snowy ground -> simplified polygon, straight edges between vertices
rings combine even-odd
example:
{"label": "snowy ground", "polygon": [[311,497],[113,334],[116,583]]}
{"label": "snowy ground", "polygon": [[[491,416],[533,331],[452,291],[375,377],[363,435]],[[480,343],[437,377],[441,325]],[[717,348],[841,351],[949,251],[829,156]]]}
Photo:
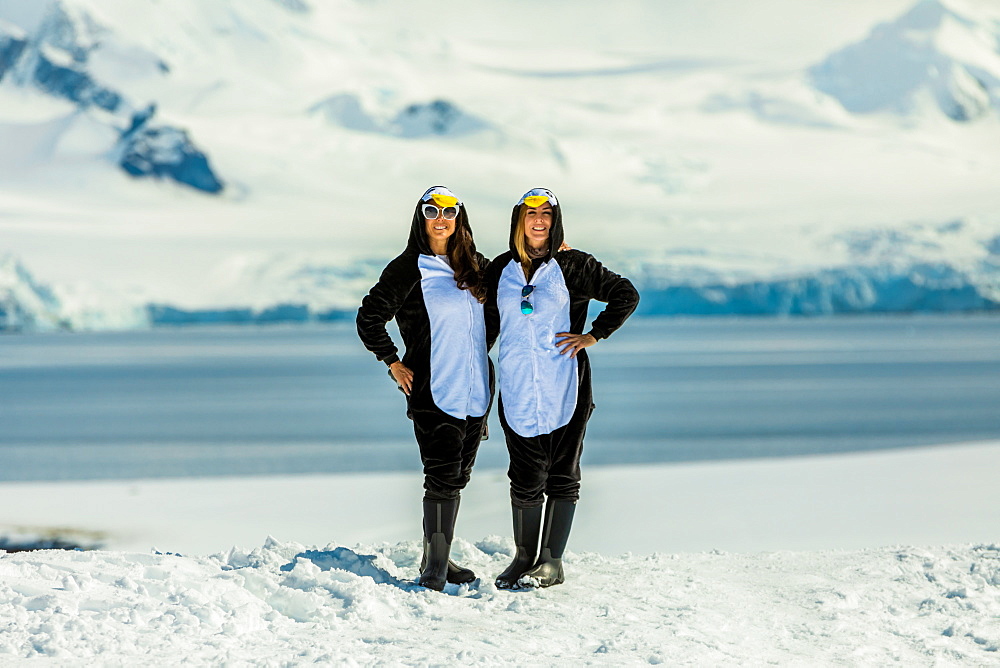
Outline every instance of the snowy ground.
{"label": "snowy ground", "polygon": [[419,474],[56,483],[6,483],[0,487],[0,509],[15,509],[19,524],[2,526],[8,534],[41,535],[59,526],[64,534],[105,544],[107,550],[84,552],[43,551],[0,556],[0,617],[12,622],[0,630],[0,660],[46,656],[63,665],[142,662],[285,665],[333,662],[350,665],[479,663],[731,665],[995,665],[1000,647],[1000,544],[1000,492],[994,482],[1000,443],[792,459],[632,467],[595,467],[585,472],[585,490],[567,559],[568,583],[549,590],[513,593],[496,590],[491,581],[511,556],[505,477],[499,471],[477,471],[463,501],[454,555],[482,576],[472,587],[449,586],[443,595],[413,587],[419,553]]}
{"label": "snowy ground", "polygon": [[[0,593],[6,626],[0,631],[0,656],[8,666],[13,658],[50,657],[59,665],[124,664],[302,665],[315,663],[349,665],[625,665],[882,665],[931,666],[995,664],[1000,643],[1000,547],[886,548],[854,552],[666,555],[632,557],[576,556],[569,561],[573,579],[564,586],[526,593],[497,591],[488,581],[469,586],[448,585],[444,595],[409,585],[418,557],[416,544],[350,550],[332,545],[319,549],[271,541],[253,551],[235,550],[208,557],[92,552],[49,552],[0,558]],[[465,562],[483,571],[497,571],[506,560],[506,548],[489,539],[464,550]]]}

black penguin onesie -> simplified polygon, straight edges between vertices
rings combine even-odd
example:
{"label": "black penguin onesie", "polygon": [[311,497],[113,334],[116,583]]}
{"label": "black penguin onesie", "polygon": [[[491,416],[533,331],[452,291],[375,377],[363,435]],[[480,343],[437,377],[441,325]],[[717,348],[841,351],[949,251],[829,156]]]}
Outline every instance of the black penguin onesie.
{"label": "black penguin onesie", "polygon": [[[386,266],[378,282],[363,300],[357,316],[357,330],[364,345],[388,366],[399,360],[395,346],[385,327],[389,320],[396,319],[405,349],[401,362],[414,372],[412,390],[407,399],[407,416],[412,419],[425,473],[425,500],[454,500],[468,483],[492,399],[494,371],[486,352],[482,305],[469,292],[458,288],[447,258],[433,254],[427,236],[422,208],[435,193],[452,194],[442,186],[427,190],[414,211],[407,248]],[[457,223],[471,234],[465,207],[460,201]],[[488,266],[488,260],[476,251],[472,249],[481,270]]]}
{"label": "black penguin onesie", "polygon": [[[557,199],[549,190],[538,188],[527,192],[512,210],[510,250],[494,259],[487,272],[486,329],[490,349],[499,337],[500,416],[510,457],[509,478],[516,552],[512,562],[496,579],[497,588],[546,587],[565,582],[561,557],[566,546],[580,489],[580,461],[587,422],[593,410],[590,365],[586,350],[579,348],[575,357],[560,352],[557,333],[583,334],[591,298],[609,304],[591,324],[590,335],[600,341],[619,328],[637,307],[639,296],[630,281],[603,267],[593,256],[578,250],[558,251],[563,242],[562,215]],[[548,250],[543,256],[533,259],[526,279],[518,244],[520,212],[527,207],[543,212],[545,203],[551,204]],[[542,529],[542,503],[545,516]]]}
{"label": "black penguin onesie", "polygon": [[[515,244],[519,215],[524,198],[512,209],[510,250],[494,259],[487,273],[486,338],[490,348],[499,337],[500,417],[510,453],[511,498],[515,506],[527,508],[542,505],[545,496],[574,501],[579,498],[580,478],[579,462],[587,422],[593,409],[590,366],[587,350],[580,350],[574,359],[560,354],[555,335],[561,332],[584,333],[590,299],[608,303],[592,324],[589,332],[597,341],[606,338],[623,324],[636,307],[640,296],[629,280],[609,270],[589,254],[578,250],[558,251],[564,240],[561,209],[551,192],[538,188],[527,193],[541,193],[553,205],[548,254],[532,262],[530,279],[526,280]],[[530,303],[531,313],[523,313],[521,303]],[[532,286],[528,296],[521,295]]]}

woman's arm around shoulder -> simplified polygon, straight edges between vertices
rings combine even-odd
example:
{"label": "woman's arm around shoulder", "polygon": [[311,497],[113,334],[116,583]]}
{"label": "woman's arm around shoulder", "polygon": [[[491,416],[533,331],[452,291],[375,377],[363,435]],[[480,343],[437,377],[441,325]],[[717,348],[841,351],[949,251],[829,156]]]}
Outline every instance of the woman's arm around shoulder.
{"label": "woman's arm around shoulder", "polygon": [[491,260],[485,256],[481,253],[477,251],[475,255],[476,262],[479,270],[482,274],[485,274],[491,264]]}
{"label": "woman's arm around shoulder", "polygon": [[487,349],[491,350],[499,336],[500,328],[500,316],[497,301],[497,289],[501,273],[512,257],[511,253],[508,251],[499,255],[491,261],[484,275],[484,280],[486,287],[486,301],[484,305],[484,312],[486,328],[486,337]]}

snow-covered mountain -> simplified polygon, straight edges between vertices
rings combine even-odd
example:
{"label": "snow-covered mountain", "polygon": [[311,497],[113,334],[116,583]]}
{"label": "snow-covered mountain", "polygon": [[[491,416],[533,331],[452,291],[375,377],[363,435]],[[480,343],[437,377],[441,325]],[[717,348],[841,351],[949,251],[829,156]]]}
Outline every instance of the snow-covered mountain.
{"label": "snow-covered mountain", "polygon": [[886,111],[907,115],[926,113],[926,107],[935,106],[950,119],[961,122],[972,121],[1000,110],[1000,8],[994,3],[963,0],[922,0],[897,20],[878,25],[867,38],[832,54],[810,71],[815,87],[839,100],[848,111],[862,113]]}
{"label": "snow-covered mountain", "polygon": [[[152,124],[156,104],[139,108],[122,92],[104,80],[158,79],[169,72],[169,66],[150,51],[136,46],[101,24],[82,8],[61,2],[39,2],[27,7],[15,7],[16,2],[0,3],[0,82],[7,81],[9,86],[34,91],[49,97],[69,102],[72,106],[52,133],[43,139],[45,143],[59,143],[74,132],[79,123],[75,117],[85,113],[91,123],[103,129],[103,142],[95,144],[91,150],[104,157],[109,165],[115,163],[132,176],[168,177],[179,183],[211,193],[222,191],[223,184],[212,171],[207,158],[192,142],[183,129]],[[57,155],[39,156],[39,146],[28,142],[25,155],[15,149],[5,156],[8,168],[33,157],[59,158]],[[13,124],[0,131],[11,144],[11,136],[20,133],[20,124]],[[19,21],[21,25],[9,23],[8,16]]]}
{"label": "snow-covered mountain", "polygon": [[[645,313],[815,313],[932,310],[997,310],[998,271],[1000,138],[1000,13],[990,0],[883,0],[832,5],[819,1],[763,0],[759,3],[629,0],[610,6],[561,0],[531,10],[547,30],[543,41],[524,33],[520,1],[502,0],[489,13],[460,2],[216,0],[48,0],[36,3],[0,0],[0,252],[11,253],[57,293],[80,294],[79,284],[111,286],[87,291],[93,322],[177,322],[323,319],[352,310],[384,262],[403,248],[414,198],[431,183],[446,183],[467,201],[479,248],[489,256],[506,249],[509,208],[522,191],[542,183],[561,195],[569,241],[639,282]],[[145,318],[95,317],[102,294],[144,295]],[[131,295],[106,310],[133,309]],[[210,198],[170,179],[219,194]],[[129,174],[157,174],[168,179],[131,179]]]}

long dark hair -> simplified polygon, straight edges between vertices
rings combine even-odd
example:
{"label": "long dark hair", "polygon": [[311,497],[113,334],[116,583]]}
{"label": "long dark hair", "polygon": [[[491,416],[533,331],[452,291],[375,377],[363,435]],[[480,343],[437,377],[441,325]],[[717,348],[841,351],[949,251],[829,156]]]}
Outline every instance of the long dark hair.
{"label": "long dark hair", "polygon": [[481,303],[485,302],[486,296],[486,288],[483,278],[484,273],[477,259],[475,246],[471,232],[465,207],[461,205],[456,223],[455,232],[448,238],[447,247],[447,254],[451,265],[454,271],[454,277],[457,285],[460,289],[467,290]]}

